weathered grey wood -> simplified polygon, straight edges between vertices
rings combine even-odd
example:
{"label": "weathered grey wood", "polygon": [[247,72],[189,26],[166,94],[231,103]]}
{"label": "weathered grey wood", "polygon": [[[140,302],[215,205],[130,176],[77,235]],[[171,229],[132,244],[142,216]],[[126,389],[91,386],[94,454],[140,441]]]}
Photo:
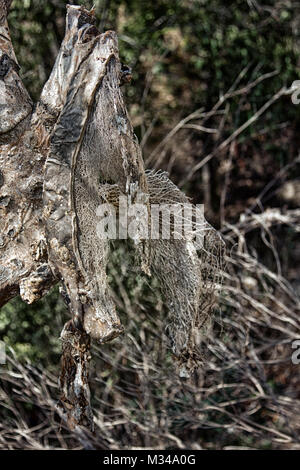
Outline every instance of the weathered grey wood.
{"label": "weathered grey wood", "polygon": [[[47,253],[44,232],[41,222],[43,173],[43,158],[40,152],[39,133],[34,131],[30,128],[30,122],[32,115],[32,102],[18,74],[18,68],[10,37],[7,21],[7,13],[11,1],[0,0],[0,111],[1,115],[0,126],[0,275],[0,306],[21,291],[23,298],[30,303],[43,295],[45,286],[53,283],[53,277],[47,265]],[[30,277],[34,272],[34,278],[31,285]]]}
{"label": "weathered grey wood", "polygon": [[11,1],[5,0],[1,0],[0,3],[0,108],[1,112],[0,129],[0,143],[7,142],[11,143],[17,139],[28,124],[28,119],[32,111],[32,103],[29,96],[20,79],[18,73],[19,68],[11,41],[7,20],[7,15]]}
{"label": "weathered grey wood", "polygon": [[92,411],[90,405],[90,395],[88,381],[88,377],[89,373],[88,369],[90,358],[90,336],[84,332],[77,329],[74,325],[72,319],[64,327],[62,334],[62,369],[60,379],[61,398],[57,408],[60,414],[66,421],[69,427],[73,430],[80,426],[84,426],[93,431],[94,428]]}

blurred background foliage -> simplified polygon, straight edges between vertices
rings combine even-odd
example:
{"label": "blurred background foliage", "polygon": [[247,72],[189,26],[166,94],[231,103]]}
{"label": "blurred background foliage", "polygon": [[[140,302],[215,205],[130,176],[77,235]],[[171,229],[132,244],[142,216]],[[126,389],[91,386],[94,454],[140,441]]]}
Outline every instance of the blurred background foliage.
{"label": "blurred background foliage", "polygon": [[[205,203],[206,218],[226,235],[232,224],[240,224],[242,215],[261,214],[266,209],[294,210],[300,204],[299,159],[299,134],[300,118],[299,107],[292,105],[290,95],[284,95],[268,108],[264,114],[198,171],[188,177],[190,170],[253,115],[284,86],[290,87],[293,81],[300,78],[299,58],[300,2],[285,0],[235,0],[159,0],[152,2],[141,0],[90,0],[69,2],[95,8],[100,30],[114,29],[118,33],[121,60],[133,69],[133,82],[123,90],[134,127],[142,146],[146,166],[166,169],[175,183],[180,184],[195,203]],[[38,99],[42,87],[50,73],[64,35],[65,9],[67,2],[63,0],[14,0],[9,19],[14,44],[24,82],[34,100]],[[67,315],[56,289],[34,306],[28,306],[15,299],[0,310],[0,334],[6,343],[14,348],[17,359],[23,361],[28,359],[52,372],[59,362],[59,334]],[[162,345],[151,350],[153,338],[161,336],[157,330],[158,317],[167,314],[156,281],[142,278],[133,270],[129,258],[124,265],[125,255],[122,247],[115,247],[108,272],[116,302],[131,339],[139,335],[140,343],[159,363]],[[239,436],[239,431],[225,434],[226,418],[215,409],[208,418],[215,423],[212,427],[185,424],[185,404],[191,415],[198,402],[191,399],[191,391],[185,394],[179,385],[172,404],[172,381],[166,379],[166,387],[157,388],[158,371],[153,372],[142,392],[147,394],[147,386],[155,390],[157,403],[149,398],[146,408],[152,410],[164,403],[164,419],[171,422],[176,436],[187,427],[190,434],[182,438],[184,443],[193,441],[212,447],[231,445],[267,448],[273,447],[272,438],[259,436],[256,432]],[[276,224],[269,241],[264,240],[261,229],[245,231],[245,239],[249,247],[247,251],[267,269],[280,275],[299,293],[300,250],[293,224]],[[106,399],[111,394],[113,386],[126,389],[130,398],[130,385],[136,380],[130,356],[120,360],[116,346],[106,346],[100,354],[102,369],[99,380],[105,380]],[[234,275],[239,287],[250,293],[256,284],[259,301],[271,290],[272,280],[265,274],[256,281],[254,272],[249,278],[247,267]],[[228,90],[234,93],[219,109],[223,112],[204,115],[205,130],[199,128],[197,120],[190,119],[167,139],[163,140],[186,116],[196,112],[208,113]],[[142,430],[127,428],[117,431],[123,445],[153,445],[152,438],[138,435]],[[285,386],[290,387],[290,379],[277,370],[263,371],[271,393]],[[218,318],[224,319],[251,307],[234,300],[223,303]],[[133,391],[128,407],[143,414],[143,399]],[[259,414],[257,422],[260,426],[273,419],[267,412]],[[171,366],[171,357],[164,350],[165,360],[161,367],[165,374]],[[238,368],[229,377],[230,381],[246,380]],[[267,338],[278,339],[277,333],[267,330],[269,322],[262,327]],[[222,338],[227,345],[240,338],[238,334]],[[102,404],[102,412],[108,416],[113,412]],[[276,312],[276,306],[270,301],[268,307]],[[298,397],[296,390],[292,388],[292,397]],[[177,423],[175,413],[182,415]],[[110,403],[118,401],[115,394]],[[121,372],[112,368],[120,365]],[[109,353],[113,359],[109,366]],[[215,401],[222,400],[214,394]]]}

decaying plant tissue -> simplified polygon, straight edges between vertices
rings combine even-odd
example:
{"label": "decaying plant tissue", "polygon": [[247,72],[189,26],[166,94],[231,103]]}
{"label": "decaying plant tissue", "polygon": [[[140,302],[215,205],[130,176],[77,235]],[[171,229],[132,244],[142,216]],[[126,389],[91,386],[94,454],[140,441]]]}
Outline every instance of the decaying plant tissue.
{"label": "decaying plant tissue", "polygon": [[[64,327],[61,335],[63,356],[60,383],[62,392],[59,410],[72,428],[82,425],[93,429],[93,420],[89,397],[88,372],[91,339],[103,343],[121,334],[123,329],[110,293],[106,273],[110,247],[109,240],[97,236],[95,215],[100,204],[107,203],[118,206],[119,196],[125,196],[133,203],[140,201],[140,194],[146,195],[144,203],[148,211],[152,205],[173,204],[180,206],[190,203],[188,198],[171,182],[165,172],[145,171],[140,149],[125,107],[120,86],[127,68],[122,67],[119,59],[117,35],[111,30],[101,34],[95,26],[94,12],[77,6],[68,6],[65,36],[51,75],[44,87],[39,102],[34,107],[18,75],[18,65],[11,43],[6,19],[10,1],[0,0],[0,91],[1,107],[0,138],[0,211],[2,219],[0,233],[0,306],[19,293],[24,301],[31,303],[43,296],[55,283],[60,282],[62,293],[71,314],[71,319]],[[199,225],[193,224],[194,231],[203,233],[200,246],[189,234],[180,240],[173,236],[168,239],[135,239],[135,245],[142,270],[159,278],[169,311],[166,328],[181,376],[188,376],[201,361],[199,350],[199,338],[207,326],[213,310],[216,288],[220,283],[220,274],[223,268],[223,243],[217,232],[203,219]]]}

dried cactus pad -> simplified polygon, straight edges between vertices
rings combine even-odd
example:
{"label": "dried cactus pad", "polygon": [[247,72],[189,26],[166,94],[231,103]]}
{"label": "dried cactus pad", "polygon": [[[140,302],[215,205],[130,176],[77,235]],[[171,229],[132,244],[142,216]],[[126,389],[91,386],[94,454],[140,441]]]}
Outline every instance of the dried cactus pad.
{"label": "dried cactus pad", "polygon": [[[166,323],[166,331],[171,347],[178,362],[180,376],[188,376],[201,361],[200,345],[201,341],[201,336],[207,327],[214,309],[216,294],[222,280],[222,272],[224,268],[224,243],[218,232],[205,220],[204,215],[200,215],[192,224],[181,240],[176,239],[176,229],[171,225],[171,239],[149,239],[150,259],[150,266],[152,273],[158,277],[167,305],[169,313]],[[167,172],[148,170],[146,173],[150,207],[154,205],[170,205],[180,208],[188,204],[194,213],[197,209],[190,204],[189,200],[168,177]],[[118,208],[118,203],[121,192],[117,184],[106,184],[100,186],[100,193],[103,200]]]}

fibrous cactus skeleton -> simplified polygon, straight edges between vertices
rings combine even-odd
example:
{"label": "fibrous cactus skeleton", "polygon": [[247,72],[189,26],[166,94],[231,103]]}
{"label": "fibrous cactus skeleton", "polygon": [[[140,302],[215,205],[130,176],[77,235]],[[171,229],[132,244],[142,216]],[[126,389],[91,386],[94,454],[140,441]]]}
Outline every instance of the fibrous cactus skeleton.
{"label": "fibrous cactus skeleton", "polygon": [[[32,303],[47,293],[58,281],[72,317],[64,327],[61,336],[63,353],[60,383],[62,394],[59,408],[71,427],[82,425],[94,428],[89,398],[88,375],[88,364],[90,356],[90,338],[102,343],[117,337],[123,330],[110,294],[106,273],[106,267],[109,255],[109,241],[97,237],[95,217],[98,206],[107,200],[117,206],[116,196],[125,195],[134,203],[141,193],[147,195],[145,202],[148,209],[152,204],[186,204],[189,199],[161,172],[145,171],[140,149],[127,113],[120,89],[122,74],[116,34],[110,30],[101,35],[95,26],[94,12],[78,6],[68,5],[65,37],[52,72],[42,91],[39,102],[34,106],[18,74],[19,69],[10,38],[6,20],[11,0],[0,0],[0,213],[1,217],[0,238],[0,306],[19,293],[26,303]],[[148,274],[153,273],[159,277],[169,309],[168,330],[174,352],[184,374],[197,363],[197,335],[210,316],[217,275],[220,271],[223,245],[217,233],[203,218],[200,230],[204,230],[203,243],[199,248],[192,238],[163,240],[139,239],[136,245],[142,269]]]}

